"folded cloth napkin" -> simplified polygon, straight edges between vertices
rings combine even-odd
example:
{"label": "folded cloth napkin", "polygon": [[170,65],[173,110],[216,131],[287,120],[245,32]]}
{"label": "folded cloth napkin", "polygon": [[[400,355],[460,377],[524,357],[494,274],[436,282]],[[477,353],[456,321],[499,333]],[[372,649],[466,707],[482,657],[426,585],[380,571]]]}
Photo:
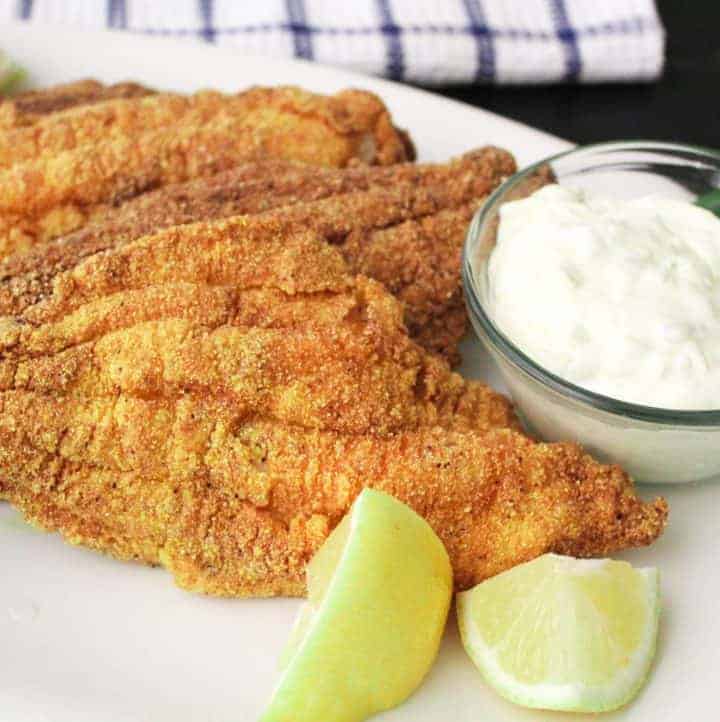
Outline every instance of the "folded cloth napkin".
{"label": "folded cloth napkin", "polygon": [[0,20],[17,19],[40,23],[61,23],[92,27],[107,27],[147,34],[191,38],[276,57],[297,57],[421,84],[489,82],[494,83],[623,82],[654,80],[661,74],[664,56],[664,33],[653,0],[263,0],[247,2],[240,0],[0,0]]}

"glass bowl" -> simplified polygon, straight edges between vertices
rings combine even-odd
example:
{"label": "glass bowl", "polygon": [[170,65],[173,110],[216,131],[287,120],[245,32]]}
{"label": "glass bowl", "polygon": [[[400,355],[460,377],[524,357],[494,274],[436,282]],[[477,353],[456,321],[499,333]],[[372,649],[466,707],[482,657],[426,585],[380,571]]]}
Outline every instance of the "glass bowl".
{"label": "glass bowl", "polygon": [[599,144],[578,148],[552,157],[518,172],[497,189],[475,216],[468,230],[463,253],[462,273],[466,302],[473,327],[497,364],[529,433],[546,440],[570,440],[579,442],[592,454],[603,461],[621,464],[637,481],[666,483],[693,482],[720,476],[720,409],[693,411],[673,410],[640,405],[598,394],[570,383],[537,364],[502,333],[486,311],[488,290],[487,262],[495,243],[499,208],[504,202],[526,196],[538,187],[538,178],[546,178],[550,170],[559,183],[583,188],[597,194],[626,199],[658,192],[667,197],[691,201],[720,187],[720,154],[703,148],[648,141],[631,141]]}

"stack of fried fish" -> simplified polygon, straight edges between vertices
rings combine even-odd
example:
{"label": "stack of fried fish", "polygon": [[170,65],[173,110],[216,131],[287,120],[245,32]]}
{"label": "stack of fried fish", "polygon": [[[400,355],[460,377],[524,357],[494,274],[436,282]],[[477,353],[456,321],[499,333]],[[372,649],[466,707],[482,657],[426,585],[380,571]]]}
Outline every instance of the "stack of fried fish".
{"label": "stack of fried fish", "polygon": [[465,380],[450,369],[466,327],[459,276],[460,248],[469,219],[488,194],[516,168],[510,153],[489,146],[442,165],[414,164],[412,145],[375,95],[354,89],[326,97],[289,87],[257,88],[231,95],[205,91],[190,96],[154,92],[133,84],[110,86],[86,81],[16,97],[0,104],[0,491],[29,520],[79,543],[117,556],[166,566],[184,588],[222,595],[303,594],[305,565],[365,485],[388,491],[426,517],[447,546],[460,590],[547,550],[589,557],[651,542],[661,533],[668,513],[663,499],[643,504],[623,470],[598,463],[572,444],[540,444],[522,435],[509,402],[479,382]]}

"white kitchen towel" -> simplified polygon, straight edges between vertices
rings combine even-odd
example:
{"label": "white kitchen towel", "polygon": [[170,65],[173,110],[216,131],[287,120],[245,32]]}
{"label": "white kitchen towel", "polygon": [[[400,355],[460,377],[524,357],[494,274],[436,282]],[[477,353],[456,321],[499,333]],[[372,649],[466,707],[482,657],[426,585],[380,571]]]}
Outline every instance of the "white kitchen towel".
{"label": "white kitchen towel", "polygon": [[246,52],[280,57],[296,57],[420,84],[465,83],[501,83],[624,82],[650,81],[661,75],[664,57],[664,32],[653,0],[0,0],[0,20],[22,20],[30,23],[59,24],[97,28],[105,27],[143,34],[180,37],[234,47]]}

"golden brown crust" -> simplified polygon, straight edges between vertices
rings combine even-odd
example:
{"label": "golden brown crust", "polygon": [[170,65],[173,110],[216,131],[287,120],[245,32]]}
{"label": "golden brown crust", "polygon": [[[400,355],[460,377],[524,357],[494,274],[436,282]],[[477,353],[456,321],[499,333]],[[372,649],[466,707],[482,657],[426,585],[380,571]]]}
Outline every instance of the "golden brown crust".
{"label": "golden brown crust", "polygon": [[[481,427],[517,424],[507,402],[481,385],[466,383],[437,358],[425,354],[406,336],[400,304],[377,283],[350,274],[338,251],[311,233],[292,233],[276,221],[239,218],[173,228],[91,257],[57,280],[52,296],[18,316],[0,319],[0,388],[85,396],[128,393],[146,397],[178,394],[192,389],[204,395],[219,393],[289,423],[305,423],[357,433],[384,433],[421,424]],[[252,384],[260,367],[264,381],[258,389]]]}
{"label": "golden brown crust", "polygon": [[277,221],[290,230],[294,228],[316,229],[327,241],[339,246],[351,269],[382,281],[406,306],[405,320],[412,334],[425,347],[457,361],[456,346],[466,327],[459,274],[459,258],[466,227],[477,205],[516,167],[509,153],[492,147],[474,151],[446,165],[404,164],[383,168],[320,169],[274,160],[245,164],[207,179],[171,186],[143,195],[109,212],[102,223],[91,224],[75,233],[6,259],[0,268],[0,313],[15,314],[47,297],[57,276],[87,257],[110,248],[117,248],[151,231],[178,224],[245,213],[256,214],[255,224]]}
{"label": "golden brown crust", "polygon": [[[97,400],[81,408],[77,403],[71,416],[53,399],[40,407],[47,417],[65,419],[65,432],[47,430],[39,449],[15,426],[8,432],[6,411],[0,419],[0,469],[12,469],[6,495],[35,523],[64,533],[69,540],[125,558],[163,564],[174,574],[177,584],[190,590],[225,596],[303,595],[305,565],[365,486],[385,490],[411,506],[428,520],[449,550],[457,589],[464,589],[514,565],[550,551],[578,556],[603,556],[625,548],[650,544],[663,531],[668,508],[662,498],[646,505],[638,499],[627,476],[616,467],[599,465],[571,444],[537,444],[512,431],[456,432],[425,428],[384,437],[311,430],[264,421],[240,421],[234,409],[185,397],[174,403],[137,399]],[[39,407],[23,403],[18,409],[19,415]]]}
{"label": "golden brown crust", "polygon": [[[4,146],[5,159],[32,158],[0,173],[0,221],[6,250],[45,241],[107,213],[103,221],[4,263],[0,325],[0,493],[33,521],[77,543],[124,558],[164,564],[183,587],[216,595],[303,594],[305,565],[365,485],[386,490],[426,516],[448,548],[459,589],[548,550],[588,557],[652,542],[662,531],[668,511],[663,499],[644,505],[621,469],[598,464],[573,445],[535,443],[517,433],[518,423],[508,400],[478,382],[466,381],[409,337],[404,323],[428,347],[451,356],[466,323],[459,292],[458,257],[465,226],[478,204],[515,165],[506,152],[487,148],[446,165],[320,170],[286,163],[287,158],[334,167],[362,161],[387,165],[407,158],[412,148],[375,95],[351,90],[326,99],[294,88],[256,88],[231,98],[211,93],[80,105],[79,97],[99,98],[106,90],[91,83],[23,98],[0,106],[0,116],[31,128],[10,132]],[[239,165],[240,160],[270,155],[278,159]],[[82,107],[60,112],[63,102]]]}
{"label": "golden brown crust", "polygon": [[365,485],[386,490],[426,516],[448,548],[459,589],[551,549],[586,557],[652,542],[661,532],[668,512],[663,500],[642,504],[619,468],[599,465],[572,445],[535,443],[504,427],[517,425],[508,402],[484,386],[453,374],[442,360],[423,351],[405,334],[400,303],[378,284],[350,272],[339,251],[313,232],[292,233],[276,219],[235,218],[168,229],[89,258],[57,281],[52,298],[20,315],[0,320],[0,493],[37,524],[63,533],[70,541],[126,558],[165,564],[182,587],[220,595],[302,594],[305,565]]}
{"label": "golden brown crust", "polygon": [[426,355],[404,334],[400,306],[375,283],[361,278],[352,284],[340,276],[335,287],[328,287],[321,295],[297,289],[290,295],[270,286],[264,289],[167,284],[113,295],[88,304],[58,322],[35,329],[20,325],[0,364],[0,390],[26,391],[30,394],[62,394],[73,398],[104,397],[125,394],[142,398],[175,397],[192,394],[202,397],[220,397],[233,402],[238,413],[257,414],[285,423],[335,429],[354,434],[375,433],[384,434],[421,425],[438,425],[450,428],[480,428],[516,424],[508,403],[481,384],[466,383],[437,359]]}
{"label": "golden brown crust", "polygon": [[0,135],[0,167],[3,168],[84,146],[130,135],[144,133],[170,125],[191,114],[196,122],[206,122],[227,106],[226,99],[221,93],[205,91],[189,96],[166,93],[143,97],[117,100],[77,106],[42,117],[31,126],[24,126],[7,131]]}
{"label": "golden brown crust", "polygon": [[136,98],[150,95],[155,92],[134,82],[125,82],[107,86],[95,80],[87,79],[41,89],[24,92],[0,101],[0,130],[31,126],[49,115],[71,108],[124,98]]}
{"label": "golden brown crust", "polygon": [[308,119],[320,118],[339,136],[351,138],[357,136],[354,154],[365,162],[386,165],[411,159],[406,137],[401,137],[392,124],[385,108],[377,97],[362,91],[345,91],[333,97],[312,96],[296,88],[278,87],[274,88],[256,88],[232,95],[206,90],[187,96],[171,93],[164,93],[143,97],[120,98],[114,101],[75,106],[63,111],[50,113],[32,125],[9,130],[0,136],[0,168],[84,146],[162,129],[180,122],[197,125],[205,124],[223,112],[239,117],[248,116],[248,122],[255,122],[270,111],[289,116],[299,114]]}
{"label": "golden brown crust", "polygon": [[344,257],[352,269],[381,281],[389,291],[402,301],[406,309],[405,320],[410,334],[425,348],[443,356],[453,365],[459,362],[458,344],[466,333],[467,323],[459,269],[463,242],[470,220],[484,198],[479,198],[468,203],[409,220],[392,227],[380,229],[371,233],[351,233],[341,248]]}
{"label": "golden brown crust", "polygon": [[[117,204],[153,188],[214,174],[251,158],[274,157],[331,167],[342,167],[357,159],[367,163],[388,164],[406,160],[406,145],[396,131],[382,102],[374,95],[360,91],[345,91],[330,97],[315,95],[295,87],[255,88],[233,97],[207,93],[195,97],[199,106],[192,111],[192,100],[177,98],[167,100],[148,129],[138,134],[132,130],[143,125],[147,112],[115,114],[113,122],[120,124],[116,132],[101,140],[103,123],[94,118],[103,107],[69,111],[69,115],[79,114],[87,119],[88,140],[60,152],[36,148],[41,154],[0,171],[0,252],[3,256],[75,230]],[[152,106],[163,101],[152,98],[115,102],[115,107]],[[59,114],[46,122],[56,125],[68,115]],[[82,129],[75,127],[70,135],[77,142]],[[121,116],[127,120],[127,129],[117,118]]]}
{"label": "golden brown crust", "polygon": [[[537,444],[511,431],[461,433],[426,428],[388,438],[342,437],[332,433],[281,428],[265,423],[252,423],[233,433],[222,425],[215,429],[208,455],[210,488],[196,484],[190,494],[193,501],[182,508],[177,529],[171,532],[159,558],[175,575],[177,583],[191,590],[226,595],[304,594],[304,566],[336,524],[363,487],[373,487],[387,492],[411,506],[429,521],[448,549],[458,590],[466,589],[496,573],[550,551],[581,556],[604,556],[622,548],[650,544],[663,531],[668,509],[663,499],[645,505],[636,497],[627,476],[616,467],[601,466],[572,444]],[[231,519],[244,520],[238,532]]]}

